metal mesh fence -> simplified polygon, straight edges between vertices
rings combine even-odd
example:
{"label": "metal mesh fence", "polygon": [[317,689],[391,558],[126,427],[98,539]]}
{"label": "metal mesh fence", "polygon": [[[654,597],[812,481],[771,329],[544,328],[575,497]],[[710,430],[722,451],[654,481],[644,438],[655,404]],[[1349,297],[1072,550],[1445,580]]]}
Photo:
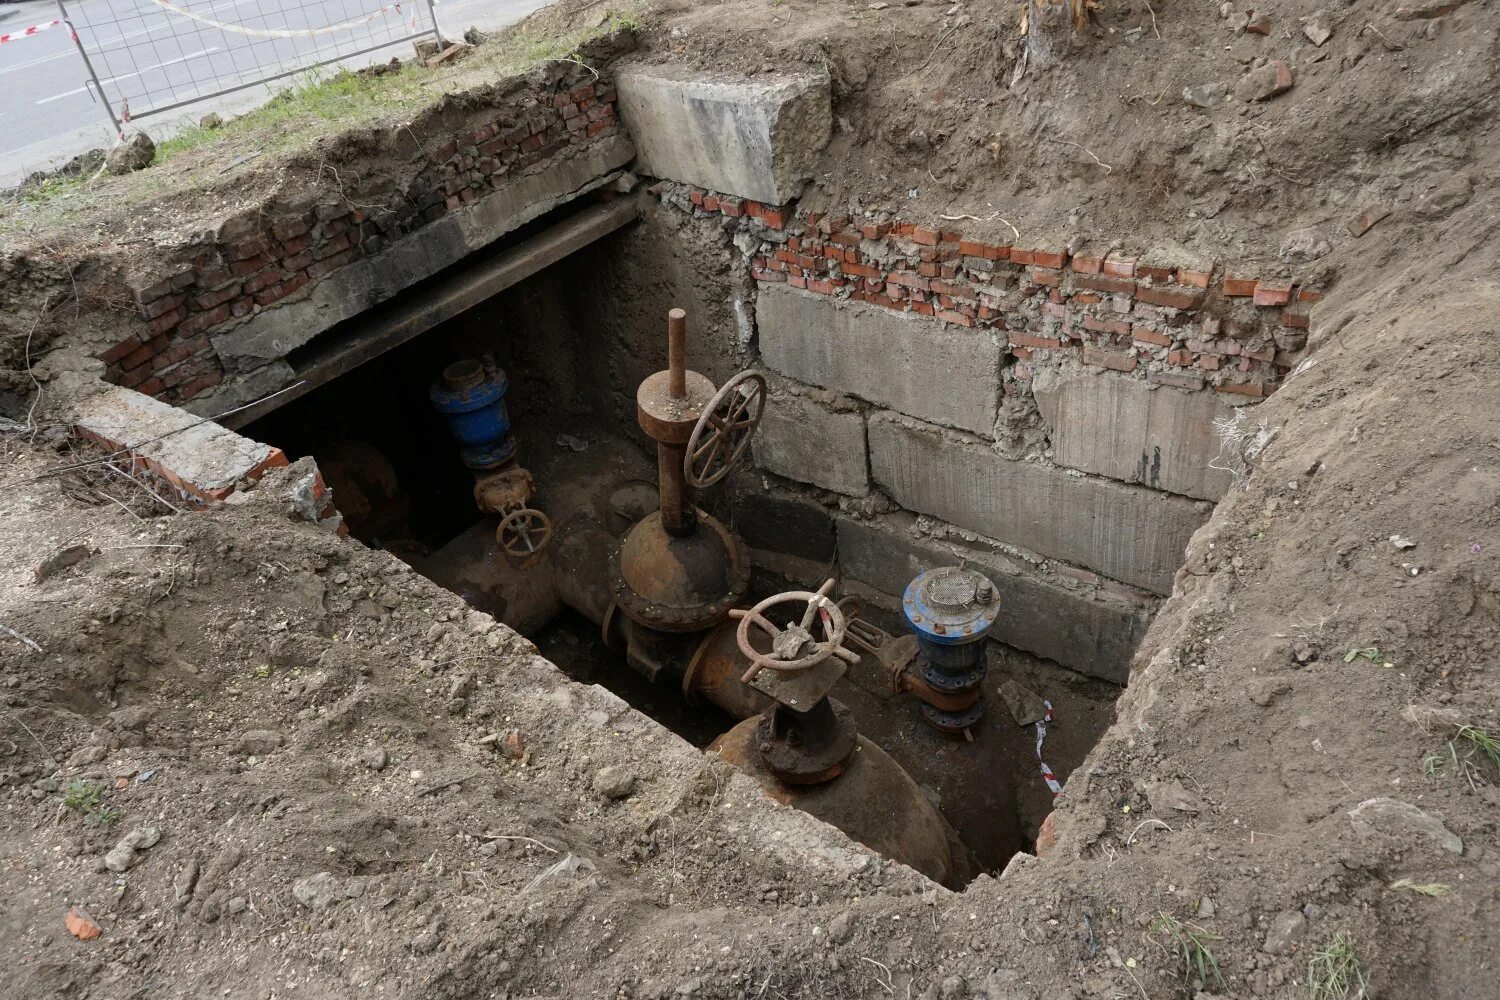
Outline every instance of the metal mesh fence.
{"label": "metal mesh fence", "polygon": [[373,0],[57,0],[63,18],[71,23],[94,90],[102,99],[118,130],[127,122],[275,80],[408,41],[438,34],[431,0],[403,0],[397,4]]}

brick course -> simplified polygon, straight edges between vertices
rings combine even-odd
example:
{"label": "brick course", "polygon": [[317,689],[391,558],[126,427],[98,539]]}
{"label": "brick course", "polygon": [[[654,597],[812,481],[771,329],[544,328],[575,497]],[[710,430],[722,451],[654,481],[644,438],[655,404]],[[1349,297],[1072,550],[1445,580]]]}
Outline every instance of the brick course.
{"label": "brick course", "polygon": [[[593,82],[584,87],[523,90],[492,112],[496,116],[430,153],[426,166],[383,207],[353,209],[348,203],[322,202],[299,215],[268,220],[260,231],[221,233],[221,242],[198,252],[188,267],[164,277],[152,277],[132,291],[143,327],[101,353],[108,380],[177,404],[215,387],[224,377],[224,367],[206,335],[267,309],[411,232],[510,183],[514,177],[534,171],[567,148],[586,145],[617,129],[614,88]],[[737,199],[719,195],[716,207],[730,214],[746,210]],[[765,206],[764,213],[779,221],[781,209]]]}

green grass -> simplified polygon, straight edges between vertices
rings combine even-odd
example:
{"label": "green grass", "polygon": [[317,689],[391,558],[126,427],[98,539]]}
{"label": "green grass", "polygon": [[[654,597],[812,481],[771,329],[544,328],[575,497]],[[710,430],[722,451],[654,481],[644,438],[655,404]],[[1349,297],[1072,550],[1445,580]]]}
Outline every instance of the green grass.
{"label": "green grass", "polygon": [[1459,727],[1452,740],[1447,741],[1442,751],[1429,753],[1423,757],[1422,766],[1424,774],[1429,777],[1436,777],[1449,773],[1456,773],[1466,778],[1472,785],[1480,774],[1480,764],[1487,761],[1493,769],[1500,770],[1500,741],[1486,729],[1469,725]]}
{"label": "green grass", "polygon": [[1207,989],[1211,983],[1220,990],[1225,986],[1218,962],[1210,947],[1210,943],[1222,941],[1222,937],[1194,924],[1184,922],[1166,913],[1161,913],[1151,925],[1151,932],[1167,938],[1165,950],[1176,956],[1179,974],[1185,986]]}
{"label": "green grass", "polygon": [[1312,954],[1308,969],[1308,1000],[1354,1000],[1365,995],[1367,984],[1365,972],[1356,951],[1352,935],[1341,930],[1330,944]]}
{"label": "green grass", "polygon": [[120,811],[103,803],[103,787],[99,784],[74,777],[64,791],[62,804],[70,811],[81,813],[86,824],[93,826],[104,826],[113,823],[121,815]]}

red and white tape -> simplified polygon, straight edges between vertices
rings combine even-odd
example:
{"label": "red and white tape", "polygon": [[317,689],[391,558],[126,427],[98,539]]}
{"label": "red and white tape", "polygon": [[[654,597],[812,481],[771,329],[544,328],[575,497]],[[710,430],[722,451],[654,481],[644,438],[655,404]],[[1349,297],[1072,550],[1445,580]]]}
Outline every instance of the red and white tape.
{"label": "red and white tape", "polygon": [[[221,22],[178,6],[166,0],[151,0],[158,6],[169,12],[181,15],[224,31],[253,37],[272,38],[284,38],[314,36],[342,31],[368,23],[390,12],[402,13],[402,3],[388,4],[366,15],[337,24],[307,29],[264,29],[252,28]],[[413,7],[412,30],[416,30],[417,12]]]}
{"label": "red and white tape", "polygon": [[0,34],[0,43],[6,43],[16,41],[33,36],[65,22],[61,19],[55,19],[48,22],[28,27],[20,31]]}
{"label": "red and white tape", "polygon": [[1042,749],[1046,734],[1046,723],[1053,720],[1053,708],[1050,701],[1043,701],[1047,710],[1044,719],[1035,722],[1036,732],[1036,755],[1044,781],[1055,796],[1061,793],[1063,789],[1049,766],[1042,758]]}

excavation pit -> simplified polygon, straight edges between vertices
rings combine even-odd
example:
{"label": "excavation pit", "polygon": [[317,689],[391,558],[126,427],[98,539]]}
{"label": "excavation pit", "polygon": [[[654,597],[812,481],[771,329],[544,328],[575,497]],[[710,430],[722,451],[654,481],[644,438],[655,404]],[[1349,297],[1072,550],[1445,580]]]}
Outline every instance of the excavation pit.
{"label": "excavation pit", "polygon": [[[630,252],[629,240],[615,237],[344,372],[242,427],[244,434],[318,463],[351,535],[368,545],[386,549],[467,602],[518,630],[573,679],[606,687],[701,750],[709,750],[739,719],[684,689],[685,652],[666,670],[636,662],[601,623],[609,612],[609,559],[633,524],[658,509],[657,464],[623,397],[622,376],[591,342],[602,324],[563,290],[610,266],[610,256]],[[744,539],[753,568],[745,606],[786,590],[816,589],[826,576],[839,580],[833,596],[856,598],[862,621],[897,638],[911,631],[898,610],[905,578],[942,564],[973,563],[998,579],[1000,634],[1042,636],[1040,650],[1072,642],[1091,666],[1119,656],[1111,679],[1089,675],[1000,640],[985,642],[984,716],[964,733],[944,734],[925,722],[914,698],[898,692],[879,658],[865,653],[836,685],[832,696],[849,709],[860,735],[890,755],[957,835],[953,850],[965,858],[949,884],[961,885],[982,872],[999,873],[1016,852],[1032,852],[1054,796],[1043,773],[1044,763],[1063,783],[1109,725],[1128,653],[1148,620],[1146,607],[1096,599],[1118,616],[1121,634],[1108,634],[1107,618],[1070,621],[1054,607],[1040,621],[1012,622],[1010,617],[1040,613],[1016,585],[1014,555],[992,542],[946,538],[887,502],[882,512],[869,491],[853,511],[829,492],[747,464],[721,483],[696,492],[696,503]],[[518,562],[501,553],[495,537],[503,516],[477,509],[474,472],[465,468],[446,417],[433,406],[433,387],[452,364],[478,358],[492,374],[503,370],[516,459],[535,484],[528,505],[547,513],[555,534],[544,557]],[[627,334],[636,366],[666,365],[665,325],[645,318]],[[846,439],[813,435],[804,444],[835,465],[865,462],[863,433],[855,456],[842,453]],[[795,418],[800,398],[776,394],[767,405],[768,425]],[[1026,701],[1051,704],[1039,757],[1037,717],[1022,715]],[[690,340],[701,346],[715,333],[697,329]],[[409,304],[400,298],[385,308],[399,312]],[[732,354],[733,343],[716,345],[715,353]]]}

